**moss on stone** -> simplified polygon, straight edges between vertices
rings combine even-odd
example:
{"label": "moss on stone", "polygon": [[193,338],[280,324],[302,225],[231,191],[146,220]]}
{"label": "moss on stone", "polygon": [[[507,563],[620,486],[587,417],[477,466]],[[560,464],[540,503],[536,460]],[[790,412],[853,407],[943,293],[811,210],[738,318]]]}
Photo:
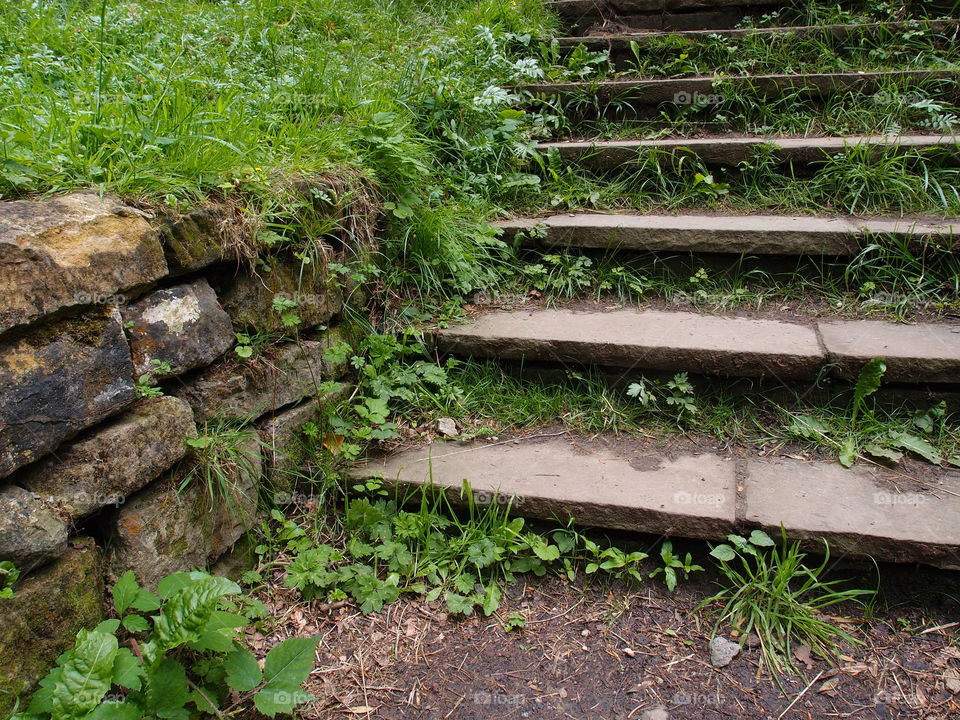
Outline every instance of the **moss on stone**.
{"label": "moss on stone", "polygon": [[0,600],[0,717],[12,709],[16,696],[28,694],[51,668],[60,654],[73,645],[76,633],[82,628],[93,627],[104,619],[104,585],[100,555],[92,539],[73,541],[73,548],[57,561],[22,580],[15,589],[16,595],[11,599]]}

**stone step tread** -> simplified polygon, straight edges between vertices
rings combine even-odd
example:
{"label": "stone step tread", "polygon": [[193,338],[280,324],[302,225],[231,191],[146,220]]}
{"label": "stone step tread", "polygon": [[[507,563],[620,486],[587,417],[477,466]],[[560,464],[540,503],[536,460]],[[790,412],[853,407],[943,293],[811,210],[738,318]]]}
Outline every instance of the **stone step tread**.
{"label": "stone step tread", "polygon": [[601,365],[673,372],[682,371],[736,377],[772,378],[782,380],[815,378],[826,365],[839,377],[854,378],[865,362],[877,356],[887,359],[886,381],[960,383],[960,323],[945,322],[910,325],[864,320],[819,320],[783,316],[763,317],[633,308],[584,310],[543,308],[539,309],[491,312],[479,315],[473,322],[431,331],[429,338],[440,352],[470,356]]}
{"label": "stone step tread", "polygon": [[519,88],[535,95],[554,95],[568,93],[593,93],[600,97],[614,96],[620,93],[632,93],[637,101],[650,103],[673,100],[678,93],[691,93],[712,94],[715,82],[725,81],[769,91],[800,88],[821,92],[874,88],[886,81],[894,83],[960,79],[960,69],[924,69],[863,72],[766,74],[721,76],[693,76],[681,78],[628,79],[558,82],[526,84]]}
{"label": "stone step tread", "polygon": [[812,548],[822,550],[821,538],[829,542],[832,556],[865,555],[892,562],[922,562],[946,568],[960,568],[960,471],[937,470],[935,482],[918,482],[905,473],[863,464],[846,470],[836,463],[785,458],[747,458],[719,452],[677,453],[623,439],[569,435],[557,437],[536,436],[498,443],[448,441],[411,449],[355,467],[350,474],[357,479],[381,475],[391,484],[407,487],[429,484],[459,492],[467,479],[477,503],[513,501],[514,512],[531,518],[573,520],[584,525],[665,535],[720,540],[728,533],[760,528],[779,535],[781,523],[791,539],[807,540]]}
{"label": "stone step tread", "polygon": [[685,149],[693,152],[706,163],[734,164],[750,158],[757,149],[764,147],[770,148],[775,158],[783,162],[811,163],[824,160],[834,154],[851,148],[865,146],[876,152],[897,149],[906,151],[939,148],[960,148],[960,135],[912,135],[900,135],[779,137],[749,136],[725,136],[689,138],[633,139],[609,140],[559,141],[539,143],[538,148],[541,152],[557,151],[563,160],[584,162],[595,167],[617,167],[634,159],[640,150],[657,150],[668,152]]}
{"label": "stone step tread", "polygon": [[858,252],[864,234],[882,233],[904,238],[934,236],[952,242],[954,233],[960,234],[960,219],[924,218],[920,219],[792,216],[776,215],[648,215],[580,213],[555,215],[537,218],[514,218],[493,223],[509,240],[517,233],[523,233],[522,243],[530,244],[653,251],[681,251],[794,255],[807,254],[849,256]]}
{"label": "stone step tread", "polygon": [[554,38],[560,48],[573,48],[584,44],[589,50],[609,50],[618,51],[629,50],[630,43],[641,45],[657,42],[667,37],[695,40],[715,35],[727,39],[734,39],[764,35],[820,35],[829,34],[839,38],[860,34],[888,30],[893,31],[919,29],[936,32],[946,31],[960,26],[960,20],[946,20],[921,20],[866,23],[787,26],[665,31],[642,31],[599,35],[563,36]]}

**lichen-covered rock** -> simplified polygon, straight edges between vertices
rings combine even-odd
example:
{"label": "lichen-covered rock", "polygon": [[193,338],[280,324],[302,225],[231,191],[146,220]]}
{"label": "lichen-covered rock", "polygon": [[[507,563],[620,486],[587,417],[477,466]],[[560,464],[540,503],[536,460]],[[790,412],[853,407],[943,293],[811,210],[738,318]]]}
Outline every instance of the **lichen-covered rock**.
{"label": "lichen-covered rock", "polygon": [[0,491],[0,561],[7,560],[13,562],[21,572],[28,572],[56,557],[65,550],[68,536],[68,528],[64,520],[49,503],[34,493],[15,485],[6,485]]}
{"label": "lichen-covered rock", "polygon": [[95,192],[79,192],[60,197],[0,203],[0,331],[26,324],[63,308],[107,303],[118,294],[147,285],[166,274],[167,268],[157,232],[142,216],[113,197],[100,198]]}
{"label": "lichen-covered rock", "polygon": [[340,378],[347,370],[349,352],[335,358],[325,357],[327,351],[344,343],[353,348],[350,332],[334,328],[317,340],[306,340],[285,345],[251,361],[231,360],[201,371],[173,393],[190,403],[199,422],[215,417],[244,418],[256,418],[267,412],[289,405],[309,396],[316,395],[320,384],[328,380]]}
{"label": "lichen-covered rock", "polygon": [[55,457],[50,456],[25,468],[14,477],[14,481],[40,495],[72,519],[80,518],[108,505],[121,506],[131,494],[139,490],[166,471],[186,454],[187,447],[185,439],[196,434],[192,411],[185,401],[171,397],[144,400],[130,410],[69,445],[58,448]]}
{"label": "lichen-covered rock", "polygon": [[230,218],[226,217],[228,207],[211,205],[194,209],[176,220],[160,227],[160,237],[171,275],[176,276],[196,271],[215,263],[230,259],[231,253],[224,242],[221,224],[230,222]]}
{"label": "lichen-covered rock", "polygon": [[88,315],[56,323],[0,344],[0,478],[39,458],[79,432],[122,410],[135,400],[132,362],[118,311],[112,309],[105,314]]}
{"label": "lichen-covered rock", "polygon": [[104,586],[100,556],[93,541],[89,539],[75,539],[56,562],[25,578],[16,586],[14,599],[0,599],[0,717],[11,710],[17,695],[29,693],[53,665],[60,654],[74,644],[75,636],[80,629],[94,627],[104,619]]}
{"label": "lichen-covered rock", "polygon": [[[150,373],[156,378],[178,375],[188,370],[210,364],[232,346],[234,335],[230,318],[222,309],[213,290],[204,278],[193,282],[156,291],[123,310],[123,318],[127,327],[135,370],[139,374]],[[170,364],[169,372],[160,371],[154,361]]]}
{"label": "lichen-covered rock", "polygon": [[110,549],[108,565],[111,575],[118,577],[127,570],[133,569],[143,585],[153,587],[165,576],[174,572],[203,568],[223,555],[256,521],[257,497],[262,468],[262,458],[255,437],[244,445],[243,452],[247,459],[242,470],[235,475],[235,487],[229,499],[210,497],[201,478],[196,478],[182,491],[177,491],[188,469],[185,465],[134,496],[117,512],[114,541]]}
{"label": "lichen-covered rock", "polygon": [[298,259],[275,259],[268,270],[260,270],[258,275],[246,269],[242,270],[228,283],[221,293],[223,304],[237,328],[257,332],[278,332],[286,330],[280,313],[275,309],[274,299],[278,297],[295,305],[289,309],[300,320],[297,326],[301,331],[329,321],[343,306],[343,290],[335,284],[326,270],[313,264],[302,266]]}

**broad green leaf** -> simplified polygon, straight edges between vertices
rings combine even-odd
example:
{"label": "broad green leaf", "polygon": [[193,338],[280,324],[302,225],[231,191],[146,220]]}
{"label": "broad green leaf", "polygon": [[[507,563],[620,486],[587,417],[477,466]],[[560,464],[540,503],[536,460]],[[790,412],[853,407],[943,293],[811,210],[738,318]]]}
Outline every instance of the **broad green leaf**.
{"label": "broad green leaf", "polygon": [[226,656],[224,660],[224,667],[226,671],[226,677],[229,687],[235,691],[244,692],[252,690],[261,683],[263,675],[257,660],[247,648],[237,648]]}
{"label": "broad green leaf", "polygon": [[736,554],[732,547],[726,544],[720,544],[711,550],[710,555],[721,561],[728,562],[733,560],[736,556]]}
{"label": "broad green leaf", "polygon": [[464,596],[448,590],[445,595],[445,600],[449,613],[454,615],[461,614],[469,616],[473,614],[475,603],[473,596]]}
{"label": "broad green leaf", "polygon": [[668,589],[671,592],[675,590],[677,582],[676,572],[673,567],[666,567],[664,570],[665,578],[665,582]]}
{"label": "broad green leaf", "polygon": [[113,684],[132,690],[136,691],[141,688],[144,671],[143,667],[138,660],[128,648],[120,648],[116,654],[112,673],[112,680]]}
{"label": "broad green leaf", "polygon": [[259,691],[254,697],[254,703],[256,707],[262,714],[272,718],[279,714],[290,714],[297,706],[315,700],[314,696],[299,688],[292,689],[267,687]]}
{"label": "broad green leaf", "polygon": [[936,465],[940,465],[943,459],[939,452],[928,442],[913,435],[903,432],[895,431],[888,434],[891,444],[921,456],[929,462]]}
{"label": "broad green leaf", "polygon": [[845,467],[848,468],[852,467],[858,456],[856,441],[854,438],[847,438],[842,444],[838,458],[840,463]]}
{"label": "broad green leaf", "polygon": [[768,534],[763,531],[755,528],[751,533],[748,539],[751,544],[762,547],[770,547],[775,545],[774,541],[770,538]]}
{"label": "broad green leaf", "polygon": [[179,588],[167,601],[160,614],[155,620],[155,630],[152,643],[160,654],[184,644],[197,641],[201,635],[208,631],[208,625],[222,597],[240,593],[240,587],[225,578],[210,576],[202,576]]}
{"label": "broad green leaf", "polygon": [[84,717],[99,705],[112,686],[114,660],[119,647],[115,635],[99,632],[82,630],[78,633],[75,647],[61,657],[58,682],[54,685],[50,696],[51,720],[71,720]]}
{"label": "broad green leaf", "polygon": [[99,707],[86,717],[86,720],[143,720],[145,714],[141,708],[134,704],[129,702],[122,702],[110,701],[101,704]]}
{"label": "broad green leaf", "polygon": [[264,665],[264,678],[268,686],[299,687],[307,678],[314,667],[315,661],[315,651],[320,639],[318,636],[309,638],[292,638],[284,641],[275,647],[267,654]]}
{"label": "broad green leaf", "polygon": [[123,627],[130,632],[135,633],[145,632],[149,629],[149,625],[144,617],[134,614],[124,616],[122,623]]}
{"label": "broad green leaf", "polygon": [[116,582],[112,590],[112,595],[116,611],[121,615],[127,611],[137,597],[140,587],[132,570],[128,570]]}
{"label": "broad green leaf", "polygon": [[494,613],[499,607],[501,600],[501,590],[498,582],[491,582],[487,587],[484,597],[483,608],[484,615],[488,617]]}
{"label": "broad green leaf", "polygon": [[886,447],[872,443],[864,446],[864,452],[874,457],[889,460],[893,462],[899,462],[903,457],[903,453],[888,447]]}
{"label": "broad green leaf", "polygon": [[787,429],[791,434],[812,440],[821,440],[829,435],[830,429],[820,421],[808,415],[796,415]]}
{"label": "broad green leaf", "polygon": [[155,714],[164,715],[168,712],[181,709],[189,701],[189,690],[187,685],[185,669],[181,663],[172,657],[167,657],[154,666],[148,674],[146,680],[146,697],[150,710]]}
{"label": "broad green leaf", "polygon": [[143,612],[151,612],[161,607],[161,601],[155,594],[144,588],[140,588],[138,593],[131,606],[138,611]]}
{"label": "broad green leaf", "polygon": [[192,580],[189,573],[183,572],[179,572],[167,576],[160,581],[157,587],[157,592],[161,598],[168,599],[184,587],[191,584]]}
{"label": "broad green leaf", "polygon": [[860,371],[855,387],[852,414],[852,421],[856,421],[859,413],[864,407],[864,400],[877,391],[881,384],[883,376],[887,369],[884,360],[880,358],[874,358],[865,364]]}

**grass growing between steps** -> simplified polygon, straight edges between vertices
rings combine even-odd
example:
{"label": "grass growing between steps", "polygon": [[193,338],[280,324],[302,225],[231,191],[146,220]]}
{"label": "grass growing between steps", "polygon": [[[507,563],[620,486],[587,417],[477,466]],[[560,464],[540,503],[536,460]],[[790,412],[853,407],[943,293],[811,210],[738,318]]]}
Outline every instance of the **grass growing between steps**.
{"label": "grass growing between steps", "polygon": [[[694,38],[675,35],[629,43],[626,55],[619,53],[615,62],[603,62],[604,54],[590,54],[582,47],[563,54],[557,46],[544,46],[544,63],[551,63],[546,72],[551,79],[594,79],[618,77],[671,78],[694,76],[841,72],[952,68],[960,61],[960,50],[957,46],[957,26],[948,29],[931,27],[921,22],[915,22],[906,27],[889,28],[885,26],[866,27],[841,38],[824,29],[800,33],[764,33],[731,39],[715,33]],[[587,73],[591,66],[597,72]]]}
{"label": "grass growing between steps", "polygon": [[545,181],[523,198],[526,212],[596,208],[646,212],[708,209],[728,212],[829,213],[863,215],[899,215],[920,213],[953,216],[960,214],[960,153],[954,148],[932,148],[920,150],[878,149],[858,144],[816,163],[803,175],[796,174],[791,166],[778,163],[772,151],[762,147],[749,158],[732,167],[709,168],[691,151],[639,150],[635,162],[623,164],[610,173],[592,172],[580,166],[563,162],[553,150],[542,164]]}
{"label": "grass growing between steps", "polygon": [[534,369],[508,371],[494,362],[470,361],[447,370],[448,383],[458,391],[443,398],[430,393],[419,402],[420,412],[403,414],[404,434],[416,436],[418,427],[430,427],[430,419],[445,415],[459,420],[466,436],[487,436],[535,429],[560,423],[569,430],[587,434],[607,432],[659,440],[689,434],[717,444],[763,448],[765,453],[814,452],[868,462],[876,458],[899,461],[907,454],[933,464],[960,466],[960,418],[955,409],[934,398],[929,401],[863,397],[857,404],[852,386],[821,380],[819,386],[805,389],[778,388],[746,380],[690,378],[684,373],[669,377],[654,373],[611,371],[609,375],[596,369]]}
{"label": "grass growing between steps", "polygon": [[765,260],[747,257],[668,253],[587,252],[561,249],[550,251],[520,250],[517,255],[515,275],[487,297],[494,303],[521,304],[533,293],[538,301],[549,305],[571,300],[590,300],[618,304],[654,304],[716,312],[735,309],[754,310],[789,308],[792,312],[896,319],[935,318],[960,312],[960,261],[949,249],[911,244],[894,238],[875,236],[866,241],[859,255],[849,261],[813,258],[781,259],[778,267]]}
{"label": "grass growing between steps", "polygon": [[824,98],[812,98],[801,89],[787,90],[775,95],[767,95],[759,89],[718,79],[714,83],[712,97],[691,98],[690,103],[667,102],[641,114],[629,104],[629,94],[614,97],[602,113],[595,97],[586,92],[559,99],[538,102],[546,106],[539,111],[554,117],[558,137],[569,136],[602,139],[716,135],[735,133],[752,135],[803,136],[894,135],[911,132],[951,134],[960,124],[960,109],[957,105],[958,80],[931,79],[912,82],[895,79],[886,80],[870,93],[840,92]]}

